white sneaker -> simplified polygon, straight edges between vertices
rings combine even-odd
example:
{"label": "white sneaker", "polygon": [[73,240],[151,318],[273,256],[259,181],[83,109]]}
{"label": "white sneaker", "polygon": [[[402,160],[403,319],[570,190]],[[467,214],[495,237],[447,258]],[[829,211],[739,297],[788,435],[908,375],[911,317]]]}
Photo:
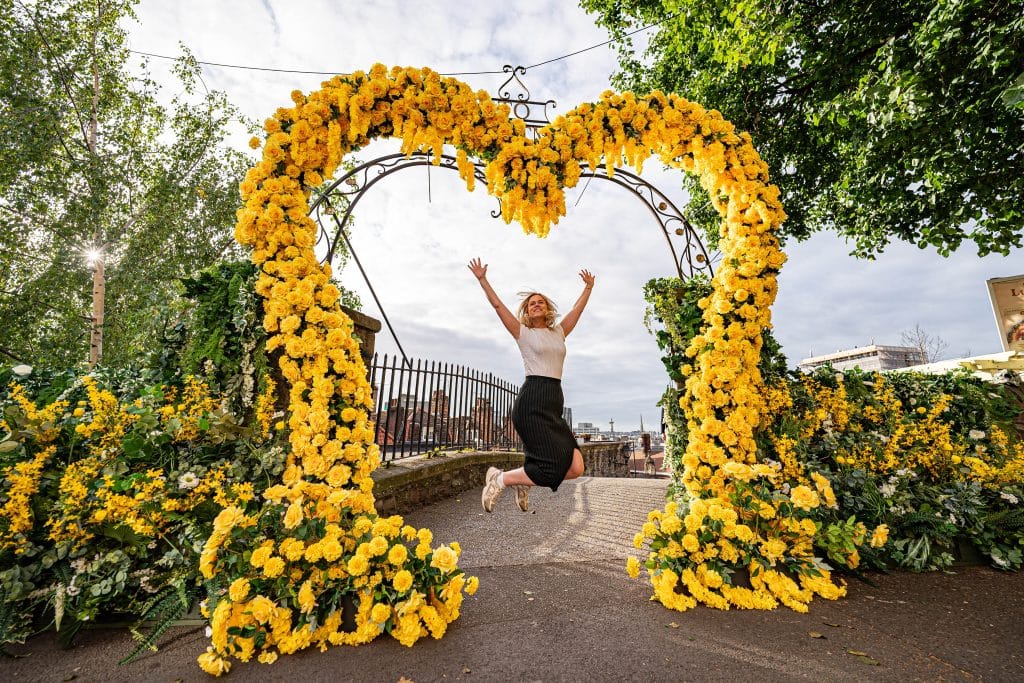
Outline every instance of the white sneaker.
{"label": "white sneaker", "polygon": [[484,486],[481,499],[483,509],[488,513],[492,512],[497,502],[506,488],[500,479],[502,471],[494,467],[490,467],[486,473]]}
{"label": "white sneaker", "polygon": [[529,512],[529,487],[524,485],[516,485],[512,487],[514,489],[516,496],[516,503],[519,509],[524,512]]}

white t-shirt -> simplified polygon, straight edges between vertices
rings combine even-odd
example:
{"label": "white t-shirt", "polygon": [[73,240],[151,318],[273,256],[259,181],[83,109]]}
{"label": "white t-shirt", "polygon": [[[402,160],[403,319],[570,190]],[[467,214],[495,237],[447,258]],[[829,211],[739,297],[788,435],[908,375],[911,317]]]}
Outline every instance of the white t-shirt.
{"label": "white t-shirt", "polygon": [[523,359],[526,376],[536,375],[560,379],[566,352],[565,339],[562,327],[559,323],[552,328],[532,328],[525,325],[520,325],[520,332],[517,342]]}

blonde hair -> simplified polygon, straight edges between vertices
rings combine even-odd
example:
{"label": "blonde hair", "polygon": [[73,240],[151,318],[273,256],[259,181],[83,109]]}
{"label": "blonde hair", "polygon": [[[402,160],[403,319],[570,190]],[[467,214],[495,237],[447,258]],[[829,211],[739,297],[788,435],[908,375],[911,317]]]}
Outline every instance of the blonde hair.
{"label": "blonde hair", "polygon": [[545,325],[549,328],[553,328],[557,317],[557,309],[554,303],[545,295],[539,292],[518,292],[522,299],[516,311],[516,316],[520,323],[528,327],[531,326],[529,316],[527,310],[527,305],[530,299],[534,296],[540,296],[546,302],[547,312],[545,318]]}

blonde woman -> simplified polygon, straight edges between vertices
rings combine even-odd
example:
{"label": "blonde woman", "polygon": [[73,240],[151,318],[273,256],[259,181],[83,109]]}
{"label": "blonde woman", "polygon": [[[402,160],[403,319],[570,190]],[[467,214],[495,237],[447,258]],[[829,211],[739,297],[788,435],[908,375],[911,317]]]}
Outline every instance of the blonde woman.
{"label": "blonde woman", "polygon": [[476,278],[504,326],[517,342],[523,359],[526,377],[513,409],[513,424],[524,445],[525,461],[523,467],[504,472],[492,466],[487,472],[482,497],[484,511],[491,512],[506,488],[511,487],[516,491],[516,503],[520,510],[527,512],[529,488],[533,486],[546,486],[555,491],[564,480],[577,478],[584,473],[583,459],[571,429],[562,416],[564,401],[560,380],[566,351],[565,339],[575,327],[587,303],[596,278],[584,268],[579,274],[584,283],[584,289],[570,312],[557,323],[555,307],[547,297],[537,292],[525,293],[515,316],[504,305],[487,280],[487,265],[474,257],[468,267]]}

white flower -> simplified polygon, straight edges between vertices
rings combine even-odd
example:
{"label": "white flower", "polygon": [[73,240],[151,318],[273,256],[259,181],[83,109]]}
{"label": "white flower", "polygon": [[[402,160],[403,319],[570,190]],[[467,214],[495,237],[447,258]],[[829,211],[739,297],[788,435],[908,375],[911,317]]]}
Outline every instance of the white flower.
{"label": "white flower", "polygon": [[895,494],[896,488],[893,484],[887,483],[879,487],[879,491],[884,498],[890,498]]}
{"label": "white flower", "polygon": [[1009,503],[1014,505],[1018,504],[1019,500],[1014,494],[1003,492],[1001,492],[1000,495],[1001,498],[1008,501]]}
{"label": "white flower", "polygon": [[204,631],[207,638],[209,638],[212,636],[213,630],[212,632],[212,627],[208,626],[206,626]]}
{"label": "white flower", "polygon": [[191,472],[186,472],[179,476],[178,481],[178,488],[185,490],[194,488],[199,484],[199,479],[195,473]]}
{"label": "white flower", "polygon": [[11,371],[16,375],[20,377],[24,377],[30,375],[33,369],[31,366],[25,364],[22,364],[12,367]]}
{"label": "white flower", "polygon": [[78,595],[81,591],[81,589],[72,583],[66,589],[66,594],[71,597]]}
{"label": "white flower", "polygon": [[980,440],[986,437],[986,433],[984,431],[973,429],[971,429],[968,434],[969,438],[973,440]]}

